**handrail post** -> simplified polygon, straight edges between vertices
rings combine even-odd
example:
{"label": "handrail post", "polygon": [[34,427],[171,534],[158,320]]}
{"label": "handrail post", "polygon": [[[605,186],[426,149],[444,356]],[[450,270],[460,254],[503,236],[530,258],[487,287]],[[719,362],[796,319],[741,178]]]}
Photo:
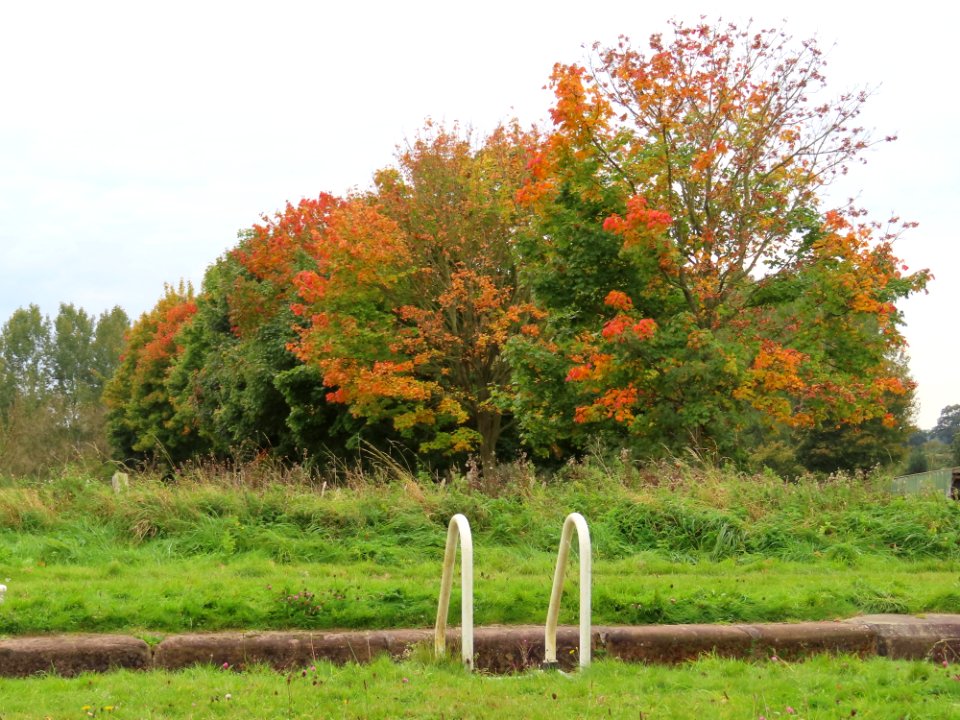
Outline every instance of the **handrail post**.
{"label": "handrail post", "polygon": [[435,629],[435,655],[442,658],[446,653],[446,630],[458,537],[460,542],[461,552],[461,585],[462,589],[461,610],[461,645],[463,662],[467,669],[473,671],[473,550],[470,526],[466,517],[458,513],[453,516],[449,523],[446,543],[439,601]]}
{"label": "handrail post", "polygon": [[580,589],[579,619],[580,627],[579,666],[584,667],[590,666],[591,652],[591,546],[588,526],[582,515],[574,512],[569,514],[564,521],[545,628],[544,668],[557,667],[557,627],[565,569],[567,563],[573,530],[577,530],[579,551]]}

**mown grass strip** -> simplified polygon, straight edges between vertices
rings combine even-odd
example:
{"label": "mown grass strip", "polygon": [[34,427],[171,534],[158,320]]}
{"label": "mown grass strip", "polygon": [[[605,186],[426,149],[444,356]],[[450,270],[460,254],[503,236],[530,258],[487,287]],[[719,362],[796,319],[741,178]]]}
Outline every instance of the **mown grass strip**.
{"label": "mown grass strip", "polygon": [[67,679],[54,676],[24,679],[0,679],[0,711],[5,720],[45,717],[188,718],[256,717],[263,718],[394,718],[398,717],[475,718],[655,718],[795,718],[805,720],[844,718],[918,718],[944,720],[960,715],[960,678],[954,665],[946,668],[928,663],[820,656],[798,664],[769,661],[756,663],[709,658],[677,667],[648,667],[603,661],[576,675],[534,672],[518,676],[494,677],[465,674],[459,667],[412,661],[396,664],[382,659],[370,665],[338,667],[323,663],[285,676],[260,667],[239,674],[219,668],[197,668],[177,673],[120,672]]}
{"label": "mown grass strip", "polygon": [[[163,560],[131,550],[125,559],[97,566],[67,565],[32,565],[0,569],[0,577],[9,586],[6,603],[0,607],[0,634],[17,635],[58,632],[166,633],[215,630],[427,627],[433,623],[439,590],[440,554],[428,561],[389,565],[370,561],[346,564],[281,563],[256,555]],[[826,561],[814,564],[762,559],[747,563],[722,562],[672,563],[652,553],[625,559],[596,562],[594,569],[593,621],[597,624],[625,624],[792,621],[833,619],[878,612],[957,612],[960,607],[960,568],[954,563],[896,561],[888,558],[863,558],[856,567]],[[477,554],[475,620],[480,624],[544,623],[555,557],[545,553],[517,554],[510,548],[489,548]],[[561,609],[561,622],[576,624],[576,577],[570,577]],[[459,612],[459,589],[454,591],[452,613]]]}

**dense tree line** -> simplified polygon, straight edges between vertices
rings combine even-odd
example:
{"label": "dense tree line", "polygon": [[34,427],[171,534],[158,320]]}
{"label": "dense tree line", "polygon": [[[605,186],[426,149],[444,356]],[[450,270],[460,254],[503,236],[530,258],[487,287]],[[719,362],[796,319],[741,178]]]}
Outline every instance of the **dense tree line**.
{"label": "dense tree line", "polygon": [[103,388],[116,369],[129,319],[119,306],[96,317],[71,304],[61,304],[57,314],[51,321],[35,304],[16,310],[0,329],[0,473],[11,475],[33,475],[45,473],[84,458],[108,459],[111,454],[105,435],[105,407],[102,401]]}
{"label": "dense tree line", "polygon": [[551,129],[526,131],[513,122],[483,137],[430,124],[376,177],[370,191],[302,200],[242,233],[236,248],[210,266],[201,289],[173,288],[131,328],[123,360],[107,390],[110,435],[120,458],[178,462],[197,454],[273,453],[290,460],[349,452],[364,442],[387,449],[404,448],[435,467],[476,453],[486,467],[522,449],[550,463],[577,454],[597,439],[645,457],[686,452],[744,463],[753,460],[786,472],[866,467],[899,459],[909,432],[913,384],[906,372],[898,301],[923,288],[930,274],[910,271],[893,255],[892,242],[909,223],[873,223],[854,208],[822,208],[822,188],[860,159],[873,141],[854,123],[866,97],[856,93],[823,102],[823,60],[814,42],[795,44],[778,31],[675,25],[642,53],[624,39],[613,48],[595,48],[587,66],[557,64],[550,82],[555,94]]}

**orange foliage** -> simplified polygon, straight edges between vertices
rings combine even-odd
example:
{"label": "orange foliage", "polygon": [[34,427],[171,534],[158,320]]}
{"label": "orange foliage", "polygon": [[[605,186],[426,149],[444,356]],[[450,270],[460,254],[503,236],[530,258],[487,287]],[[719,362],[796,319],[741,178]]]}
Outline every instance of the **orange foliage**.
{"label": "orange foliage", "polygon": [[292,277],[299,296],[294,312],[309,321],[291,348],[303,362],[318,364],[331,391],[328,400],[346,404],[353,415],[375,419],[390,419],[398,432],[428,431],[424,449],[455,451],[477,448],[489,459],[499,433],[500,413],[494,397],[507,382],[509,371],[500,353],[512,335],[537,336],[542,315],[517,284],[511,241],[526,221],[527,212],[518,205],[515,194],[537,163],[530,155],[536,139],[513,127],[497,129],[478,149],[456,134],[428,126],[427,132],[399,157],[399,167],[378,172],[376,192],[342,202],[325,217],[318,244],[324,254],[317,270],[304,270]]}

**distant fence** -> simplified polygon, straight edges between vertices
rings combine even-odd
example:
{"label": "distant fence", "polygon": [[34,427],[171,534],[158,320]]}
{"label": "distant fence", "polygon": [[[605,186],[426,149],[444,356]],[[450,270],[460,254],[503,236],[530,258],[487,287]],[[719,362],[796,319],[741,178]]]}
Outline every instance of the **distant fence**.
{"label": "distant fence", "polygon": [[913,494],[927,492],[936,492],[957,499],[960,494],[960,467],[953,467],[902,476],[893,479],[890,488],[890,492],[898,494]]}

